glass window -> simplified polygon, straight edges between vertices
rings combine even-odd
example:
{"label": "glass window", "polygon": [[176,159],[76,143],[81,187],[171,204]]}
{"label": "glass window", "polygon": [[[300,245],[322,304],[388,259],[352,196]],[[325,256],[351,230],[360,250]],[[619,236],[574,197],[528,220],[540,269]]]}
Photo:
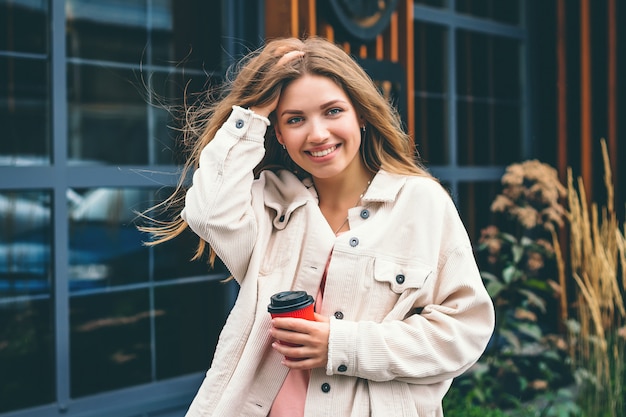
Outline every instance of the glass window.
{"label": "glass window", "polygon": [[446,61],[447,29],[442,26],[416,21],[414,31],[415,55],[415,138],[421,157],[430,165],[441,165],[448,162],[447,120],[446,101],[448,96],[447,89],[446,75],[448,71]]}
{"label": "glass window", "polygon": [[49,31],[48,20],[48,0],[0,0],[0,43],[0,50],[25,53],[44,54],[48,52],[48,35]]}
{"label": "glass window", "polygon": [[234,291],[235,282],[231,280],[228,284],[218,281],[172,286],[160,286],[155,291],[155,310],[156,378],[160,380],[195,372],[204,372],[209,368],[220,331],[226,320],[226,311],[230,310],[229,292]]}
{"label": "glass window", "polygon": [[[139,188],[101,188],[71,190],[69,233],[70,256],[69,283],[71,291],[91,290],[147,282],[153,278],[163,280],[225,272],[220,265],[216,270],[210,271],[205,261],[190,262],[198,242],[198,237],[189,230],[174,241],[159,245],[152,249],[143,244],[151,237],[137,229],[138,224],[147,224],[137,215],[156,203],[154,190]],[[164,195],[167,190],[161,190],[159,195]]]}
{"label": "glass window", "polygon": [[148,163],[147,119],[148,107],[142,95],[132,84],[135,77],[132,70],[105,68],[97,66],[76,65],[70,64],[68,68],[68,135],[69,159],[74,163],[134,164],[143,165]]}
{"label": "glass window", "polygon": [[507,165],[520,156],[522,144],[520,52],[520,44],[518,40],[461,30],[457,34],[457,91],[458,95],[457,110],[458,161],[460,165],[476,166],[481,165]]}
{"label": "glass window", "polygon": [[70,301],[70,339],[71,397],[78,397],[150,382],[151,378],[151,352],[150,333],[152,313],[149,302],[149,289],[96,294],[79,297],[72,297]]}
{"label": "glass window", "polygon": [[51,252],[50,248],[52,235],[50,208],[50,194],[43,191],[5,191],[0,193],[0,296],[13,296],[29,294],[50,294],[51,266]]}
{"label": "glass window", "polygon": [[52,323],[53,312],[51,298],[51,249],[50,194],[45,191],[1,191],[0,196],[0,406],[0,413],[51,402],[54,398],[54,338]]}
{"label": "glass window", "polygon": [[148,40],[148,33],[146,29],[148,22],[148,2],[144,0],[128,0],[122,1],[100,0],[66,0],[66,44],[67,56],[108,61],[132,63],[139,63],[142,59]]}
{"label": "glass window", "polygon": [[0,127],[0,165],[19,165],[48,164],[50,157],[50,116],[48,66],[45,60],[34,58],[21,58],[0,56]]}
{"label": "glass window", "polygon": [[520,1],[518,0],[455,0],[456,8],[458,12],[481,18],[487,18],[499,22],[507,24],[520,24]]}
{"label": "glass window", "polygon": [[480,235],[480,231],[491,224],[494,224],[495,217],[490,208],[492,203],[496,196],[501,190],[501,185],[498,179],[493,181],[461,182],[459,185],[459,209],[463,221],[467,229],[472,242],[478,242]]}

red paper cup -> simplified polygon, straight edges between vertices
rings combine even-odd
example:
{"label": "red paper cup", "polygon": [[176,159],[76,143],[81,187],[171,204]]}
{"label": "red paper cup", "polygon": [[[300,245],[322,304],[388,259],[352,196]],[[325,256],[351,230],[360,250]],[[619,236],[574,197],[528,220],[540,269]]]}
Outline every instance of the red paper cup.
{"label": "red paper cup", "polygon": [[[273,295],[270,300],[271,302],[268,306],[268,310],[273,318],[276,317],[288,317],[301,318],[314,321],[314,300],[312,296],[303,291],[284,291]],[[300,345],[284,342],[279,343],[289,346],[300,346]]]}
{"label": "red paper cup", "polygon": [[314,300],[312,296],[303,291],[284,291],[273,295],[270,300],[271,302],[268,306],[268,310],[273,317],[290,317],[301,318],[315,321],[314,312]]}

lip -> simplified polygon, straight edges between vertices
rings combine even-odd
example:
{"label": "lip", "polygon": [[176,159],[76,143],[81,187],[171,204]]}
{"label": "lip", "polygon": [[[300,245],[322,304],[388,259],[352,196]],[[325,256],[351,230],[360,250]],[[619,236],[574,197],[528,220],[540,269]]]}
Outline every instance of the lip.
{"label": "lip", "polygon": [[315,160],[321,160],[326,159],[330,156],[333,155],[340,146],[339,144],[334,144],[336,145],[329,146],[322,148],[318,148],[310,150],[304,152],[311,158]]}

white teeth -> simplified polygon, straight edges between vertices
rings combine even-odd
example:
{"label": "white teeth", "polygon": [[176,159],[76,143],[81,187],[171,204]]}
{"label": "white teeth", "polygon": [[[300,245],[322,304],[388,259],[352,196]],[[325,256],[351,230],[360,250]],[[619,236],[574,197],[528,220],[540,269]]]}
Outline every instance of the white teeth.
{"label": "white teeth", "polygon": [[322,151],[315,152],[311,151],[310,154],[315,157],[322,157],[327,155],[334,151],[336,148],[336,146],[333,146],[333,147],[326,149]]}

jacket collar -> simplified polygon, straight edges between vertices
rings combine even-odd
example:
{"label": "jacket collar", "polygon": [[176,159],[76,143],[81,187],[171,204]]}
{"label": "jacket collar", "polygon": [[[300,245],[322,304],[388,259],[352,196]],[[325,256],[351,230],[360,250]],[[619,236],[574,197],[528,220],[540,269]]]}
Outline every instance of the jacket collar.
{"label": "jacket collar", "polygon": [[[293,173],[283,170],[276,173],[269,171],[264,171],[265,181],[271,191],[266,192],[266,205],[274,208],[281,207],[284,209],[290,208],[291,210],[312,200],[317,203],[317,193],[311,179],[307,178],[299,180]],[[395,200],[398,194],[406,182],[406,176],[394,174],[381,170],[375,176],[367,191],[363,197],[363,201],[374,202],[391,202]]]}

